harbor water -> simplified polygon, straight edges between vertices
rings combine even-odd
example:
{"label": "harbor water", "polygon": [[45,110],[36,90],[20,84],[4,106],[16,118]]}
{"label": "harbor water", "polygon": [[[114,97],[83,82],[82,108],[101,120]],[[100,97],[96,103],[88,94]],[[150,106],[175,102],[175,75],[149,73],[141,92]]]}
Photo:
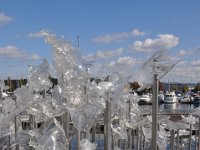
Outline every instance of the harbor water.
{"label": "harbor water", "polygon": [[[160,112],[165,111],[169,112],[174,113],[175,111],[180,113],[181,115],[181,112],[190,112],[200,106],[196,105],[198,104],[193,105],[195,104],[176,103],[171,104],[167,103],[161,103],[163,104],[159,104],[159,110]],[[137,134],[132,134],[132,142],[130,148],[128,145],[128,141],[123,139],[120,140],[119,139],[116,147],[119,148],[116,150],[138,150],[138,148],[141,150],[149,150],[151,149],[142,144],[138,144],[138,139]],[[96,144],[96,150],[104,150],[104,136],[101,132],[101,134],[96,134],[96,139],[94,143]],[[174,144],[174,150],[188,150],[189,148],[189,138],[187,137],[188,138],[180,139],[179,148],[177,148],[177,144]],[[193,136],[191,140],[191,150],[197,150],[197,140],[195,136]],[[76,150],[76,136],[74,135],[71,140],[70,143],[70,150]],[[169,150],[173,149],[170,146],[170,140],[169,142],[166,149],[158,149],[161,150]],[[152,106],[146,105],[142,105],[144,106],[139,106],[144,108],[146,107],[150,108]],[[90,134],[90,139],[92,138],[92,134]],[[144,140],[143,137],[139,140]],[[137,132],[136,130],[133,132]]]}

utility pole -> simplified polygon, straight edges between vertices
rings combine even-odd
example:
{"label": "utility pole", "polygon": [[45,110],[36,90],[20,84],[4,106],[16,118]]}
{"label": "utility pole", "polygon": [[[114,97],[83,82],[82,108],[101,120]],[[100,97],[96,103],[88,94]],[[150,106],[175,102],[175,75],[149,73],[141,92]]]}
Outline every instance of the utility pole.
{"label": "utility pole", "polygon": [[157,150],[157,138],[158,124],[157,120],[158,112],[158,74],[154,74],[153,90],[153,95],[152,110],[152,142],[151,146],[152,148],[150,149],[154,150]]}

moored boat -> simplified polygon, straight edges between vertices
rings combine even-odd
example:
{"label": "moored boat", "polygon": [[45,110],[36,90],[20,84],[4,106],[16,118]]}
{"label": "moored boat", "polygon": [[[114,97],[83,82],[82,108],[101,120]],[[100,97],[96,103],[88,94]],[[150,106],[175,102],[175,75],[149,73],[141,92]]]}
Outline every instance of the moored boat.
{"label": "moored boat", "polygon": [[190,96],[188,95],[184,95],[180,100],[181,103],[192,103],[192,100]]}
{"label": "moored boat", "polygon": [[164,99],[164,103],[176,103],[177,101],[177,97],[175,93],[176,92],[168,92],[166,93],[165,94]]}
{"label": "moored boat", "polygon": [[200,104],[200,96],[195,96],[197,97],[194,97],[193,103],[196,104]]}
{"label": "moored boat", "polygon": [[148,94],[143,94],[143,96],[142,94],[138,103],[140,105],[144,105],[153,103],[152,102],[152,97]]}
{"label": "moored boat", "polygon": [[158,101],[159,103],[163,103],[164,101],[164,93],[163,92],[159,92],[158,97]]}

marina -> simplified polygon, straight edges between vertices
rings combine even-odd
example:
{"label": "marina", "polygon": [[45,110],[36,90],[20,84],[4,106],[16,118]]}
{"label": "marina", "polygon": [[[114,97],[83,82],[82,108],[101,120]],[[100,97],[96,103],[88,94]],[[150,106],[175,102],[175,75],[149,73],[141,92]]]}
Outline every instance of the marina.
{"label": "marina", "polygon": [[1,4],[0,11],[0,150],[200,150],[200,17],[200,1],[164,1],[158,0],[144,1],[124,0],[126,1],[106,0],[93,1],[89,0],[31,1],[24,0],[20,1],[3,0]]}
{"label": "marina", "polygon": [[0,149],[5,150],[175,150],[200,150],[200,124],[199,91],[194,88],[194,92],[190,91],[189,98],[189,103],[184,95],[178,94],[174,91],[161,91],[158,84],[162,77],[166,75],[177,63],[166,59],[166,55],[164,50],[157,50],[143,65],[138,80],[140,84],[134,91],[132,84],[127,81],[128,77],[116,72],[111,72],[106,75],[96,71],[91,71],[92,64],[79,61],[82,60],[74,49],[71,43],[63,41],[63,39],[47,31],[41,31],[45,41],[51,45],[53,49],[54,68],[57,74],[57,78],[50,77],[50,66],[46,58],[43,62],[37,66],[33,66],[29,67],[29,76],[25,83],[17,79],[15,86],[11,79],[5,80],[1,80],[0,85]]}
{"label": "marina", "polygon": [[[177,101],[176,103],[158,103],[158,116],[170,117],[168,121],[165,120],[169,127],[164,127],[168,134],[166,138],[168,138],[166,142],[166,150],[176,149],[185,150],[189,149],[194,150],[198,149],[198,137],[199,130],[198,123],[195,123],[191,129],[189,125],[186,131],[181,125],[182,116],[188,116],[193,115],[199,118],[197,114],[196,114],[200,104],[198,103],[182,103]],[[148,150],[150,145],[149,140],[145,138],[145,133],[143,127],[143,122],[133,127],[131,124],[127,126],[129,131],[129,135],[127,132],[127,139],[120,138],[111,144],[111,148],[115,150],[116,148],[126,150],[132,149],[135,150],[139,149],[144,150]],[[104,150],[104,130],[105,130],[103,118],[99,119],[101,120],[96,120],[95,126],[88,132],[80,132],[80,139],[87,139],[92,142],[96,143],[95,150]],[[76,132],[75,128],[71,119],[69,121],[69,130],[68,136],[72,136],[69,144],[68,149],[73,150],[77,150],[77,138],[75,134]],[[23,135],[28,135],[29,130],[32,128],[30,122],[30,115],[22,115],[20,119],[22,124],[21,125],[23,131],[24,131]],[[147,104],[137,107],[142,110],[141,122],[147,116],[151,114],[152,105],[145,105]],[[17,149],[11,142],[14,137],[11,136],[7,137],[5,135],[5,138],[1,138],[0,143],[6,150],[6,146],[1,144],[6,143],[6,145],[10,145],[11,149],[13,150]],[[29,149],[28,143],[21,145],[17,148],[22,149]],[[57,119],[62,125],[62,119],[58,117]],[[41,124],[37,124],[39,130],[43,123]],[[143,99],[143,97],[147,98],[149,96],[143,96],[142,94],[141,98]],[[180,125],[180,128],[175,126],[175,124]],[[17,99],[13,98],[11,99],[14,101]],[[111,139],[116,138],[114,135]],[[163,128],[163,126],[159,126],[159,128]],[[171,126],[173,130],[170,129]],[[178,138],[178,133],[180,134]],[[9,94],[10,96],[13,94]],[[159,149],[162,150],[162,148]]]}

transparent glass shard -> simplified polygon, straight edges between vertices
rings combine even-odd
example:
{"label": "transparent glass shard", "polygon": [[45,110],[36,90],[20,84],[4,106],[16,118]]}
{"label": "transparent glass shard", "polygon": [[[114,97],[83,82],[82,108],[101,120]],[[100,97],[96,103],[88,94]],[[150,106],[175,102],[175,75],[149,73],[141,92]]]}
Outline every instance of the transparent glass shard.
{"label": "transparent glass shard", "polygon": [[88,139],[82,139],[80,142],[80,149],[83,150],[96,150],[96,144],[89,142]]}
{"label": "transparent glass shard", "polygon": [[158,132],[157,143],[157,144],[159,148],[159,149],[163,150],[166,149],[168,144],[166,136],[160,132]]}
{"label": "transparent glass shard", "polygon": [[5,114],[0,114],[0,138],[13,134],[14,134],[15,130],[14,122],[13,117],[9,116],[10,115],[3,113]]}
{"label": "transparent glass shard", "polygon": [[126,127],[123,125],[111,124],[111,128],[114,136],[115,136],[115,139],[128,139],[127,134]]}
{"label": "transparent glass shard", "polygon": [[73,124],[75,127],[77,129],[81,131],[88,131],[92,126],[94,122],[98,115],[102,113],[102,108],[98,106],[91,104],[87,104],[82,106],[81,107],[76,109],[72,108],[69,109],[69,110]]}
{"label": "transparent glass shard", "polygon": [[152,137],[152,129],[149,127],[142,127],[142,130],[144,135],[147,140],[150,140]]}
{"label": "transparent glass shard", "polygon": [[43,122],[45,123],[39,129],[31,130],[29,134],[30,134],[31,138],[29,144],[29,145],[34,147],[37,150],[57,150],[57,149],[62,150],[66,150],[68,143],[66,139],[66,137],[64,131],[62,127],[56,120],[57,119],[51,119],[47,122]]}
{"label": "transparent glass shard", "polygon": [[16,108],[15,102],[12,98],[8,97],[5,99],[4,100],[2,103],[2,112],[5,113],[10,114],[14,113],[14,109]]}
{"label": "transparent glass shard", "polygon": [[30,73],[29,78],[28,82],[29,80],[29,88],[33,90],[33,91],[37,91],[38,93],[38,91],[47,90],[52,86],[52,84],[49,79],[50,74],[49,71],[49,65],[47,59],[45,59],[44,58],[43,63],[36,67],[31,66],[30,68],[29,66],[29,71]]}
{"label": "transparent glass shard", "polygon": [[181,119],[187,123],[191,124],[191,125],[196,123],[198,121],[197,118],[191,115],[190,115],[186,117],[183,115],[180,116],[184,119]]}
{"label": "transparent glass shard", "polygon": [[33,92],[32,94],[29,89],[25,86],[20,87],[22,88],[17,88],[14,92],[15,97],[16,95],[16,107],[21,108],[23,110],[25,110],[31,102],[33,99],[32,100],[33,96]]}
{"label": "transparent glass shard", "polygon": [[167,50],[159,50],[154,54],[144,63],[138,76],[138,81],[141,86],[138,90],[139,91],[140,91],[152,85],[154,76],[154,74],[158,74],[158,78],[160,79],[166,75],[178,62],[174,62],[169,59],[170,57]]}

